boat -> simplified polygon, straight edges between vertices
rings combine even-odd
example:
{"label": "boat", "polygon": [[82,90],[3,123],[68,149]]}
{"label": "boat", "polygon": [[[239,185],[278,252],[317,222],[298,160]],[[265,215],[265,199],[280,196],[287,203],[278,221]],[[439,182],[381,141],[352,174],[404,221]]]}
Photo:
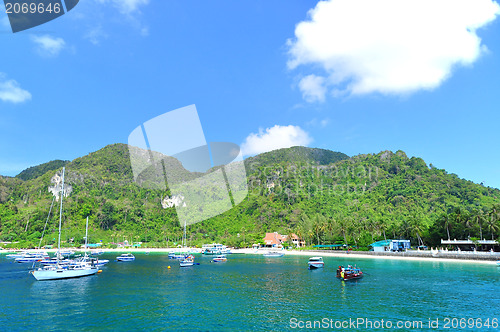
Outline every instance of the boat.
{"label": "boat", "polygon": [[285,255],[285,253],[284,252],[274,251],[269,251],[262,254],[264,255],[262,256],[270,258],[273,257],[281,257]]}
{"label": "boat", "polygon": [[226,256],[224,255],[218,255],[211,260],[214,262],[226,262],[227,260]]}
{"label": "boat", "polygon": [[342,280],[347,280],[358,279],[363,277],[363,272],[358,268],[354,266],[348,265],[347,267],[339,266],[337,270],[337,278],[339,278]]}
{"label": "boat", "polygon": [[169,259],[173,259],[182,260],[188,257],[189,255],[190,254],[182,253],[170,252],[168,256]]}
{"label": "boat", "polygon": [[499,266],[500,266],[500,260],[495,263]]}
{"label": "boat", "polygon": [[226,246],[221,244],[215,243],[211,243],[213,244],[206,244],[202,245],[202,254],[207,255],[216,255],[227,254],[231,254],[231,253],[230,249]]}
{"label": "boat", "polygon": [[8,254],[5,257],[9,259],[12,259],[21,258],[30,253],[30,251],[22,250],[24,251],[14,251],[14,253]]}
{"label": "boat", "polygon": [[94,256],[98,256],[104,254],[104,251],[99,249],[95,249],[97,250],[91,250],[91,255]]}
{"label": "boat", "polygon": [[193,266],[195,264],[194,261],[194,256],[192,255],[190,255],[184,259],[179,261],[179,263],[180,267],[184,267]]}
{"label": "boat", "polygon": [[323,258],[321,257],[310,257],[308,263],[309,269],[312,269],[323,268],[324,266]]}
{"label": "boat", "polygon": [[60,206],[59,225],[58,248],[58,252],[56,255],[57,263],[52,265],[47,265],[31,271],[30,272],[37,281],[48,280],[53,280],[74,278],[93,275],[101,271],[93,264],[82,263],[73,265],[65,266],[60,264],[61,238],[62,213],[63,209],[64,185],[65,168],[63,166],[62,177],[62,182],[60,194]]}
{"label": "boat", "polygon": [[20,263],[29,263],[38,262],[50,258],[48,254],[45,252],[28,252],[21,257],[15,258],[15,262]]}
{"label": "boat", "polygon": [[116,256],[117,261],[133,261],[135,260],[135,256],[130,253],[125,253],[127,254],[123,254],[117,257]]}

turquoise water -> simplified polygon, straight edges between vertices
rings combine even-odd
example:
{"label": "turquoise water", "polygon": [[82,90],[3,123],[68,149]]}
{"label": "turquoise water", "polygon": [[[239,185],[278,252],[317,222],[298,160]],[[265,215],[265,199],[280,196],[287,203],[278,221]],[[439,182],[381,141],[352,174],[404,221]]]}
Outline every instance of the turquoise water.
{"label": "turquoise water", "polygon": [[[459,331],[459,321],[449,321],[448,328],[444,326],[446,318],[477,319],[463,330],[500,331],[499,327],[477,328],[475,321],[499,320],[500,296],[500,267],[470,263],[440,262],[325,257],[325,269],[307,270],[307,257],[289,256],[278,258],[266,258],[254,255],[230,255],[226,263],[210,263],[210,258],[199,255],[195,259],[201,265],[180,269],[177,261],[169,260],[166,254],[136,255],[135,262],[114,262],[115,255],[106,254],[101,257],[111,260],[100,275],[76,279],[38,282],[27,272],[29,265],[14,263],[0,255],[0,327],[2,331],[76,331],[141,330],[153,331],[174,330],[201,331],[269,331],[298,330],[316,322],[316,327],[307,330],[319,330],[323,327],[331,327],[349,320],[366,319],[351,330],[373,330],[366,321],[376,322],[423,321],[422,328],[404,328],[400,331]],[[335,277],[336,266],[356,263],[366,274],[362,280],[343,282]],[[428,328],[429,319],[438,320],[439,328]]]}

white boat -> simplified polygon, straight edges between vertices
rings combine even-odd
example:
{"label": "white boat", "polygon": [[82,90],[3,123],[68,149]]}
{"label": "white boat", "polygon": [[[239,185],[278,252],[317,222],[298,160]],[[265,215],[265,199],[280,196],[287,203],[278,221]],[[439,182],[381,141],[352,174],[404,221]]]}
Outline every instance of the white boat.
{"label": "white boat", "polygon": [[499,267],[500,265],[500,260],[496,262]]}
{"label": "white boat", "polygon": [[209,255],[210,255],[232,254],[231,253],[230,249],[226,246],[221,244],[213,243],[211,244],[206,244],[202,245],[202,254]]}
{"label": "white boat", "polygon": [[127,254],[123,254],[115,258],[119,261],[131,261],[135,260],[135,256],[130,253],[125,253]]}
{"label": "white boat", "polygon": [[323,258],[321,257],[310,257],[308,263],[309,269],[312,269],[323,268],[324,266]]}
{"label": "white boat", "polygon": [[36,280],[42,281],[43,280],[52,280],[74,278],[93,275],[99,272],[98,267],[92,264],[81,264],[65,266],[59,264],[60,258],[60,251],[62,215],[63,200],[64,194],[64,181],[65,169],[63,166],[62,182],[60,196],[60,207],[59,226],[58,249],[58,254],[56,255],[57,263],[54,265],[49,265],[30,271]]}
{"label": "white boat", "polygon": [[48,254],[44,252],[31,252],[27,253],[21,257],[15,258],[15,262],[20,263],[38,262],[50,258]]}
{"label": "white boat", "polygon": [[179,261],[180,267],[184,267],[193,266],[194,264],[194,256],[190,255],[184,259]]}
{"label": "white boat", "polygon": [[169,259],[171,259],[183,260],[190,255],[187,255],[189,254],[183,253],[170,252],[168,256]]}
{"label": "white boat", "polygon": [[270,251],[263,254],[264,257],[281,257],[285,255],[285,253],[284,252],[274,251]]}
{"label": "white boat", "polygon": [[24,251],[15,251],[14,253],[8,254],[7,253],[6,258],[11,259],[21,258],[30,253],[30,251],[26,251],[26,250]]}
{"label": "white boat", "polygon": [[104,251],[102,250],[96,249],[98,250],[91,250],[91,255],[94,256],[98,256],[104,254]]}
{"label": "white boat", "polygon": [[226,256],[224,255],[219,255],[215,257],[211,260],[214,262],[226,262],[227,260]]}

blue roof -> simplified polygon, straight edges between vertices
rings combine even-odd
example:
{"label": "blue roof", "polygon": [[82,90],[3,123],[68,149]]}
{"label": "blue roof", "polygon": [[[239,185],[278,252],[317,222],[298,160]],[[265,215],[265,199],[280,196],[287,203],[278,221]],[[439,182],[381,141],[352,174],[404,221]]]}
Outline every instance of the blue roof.
{"label": "blue roof", "polygon": [[391,242],[391,240],[383,240],[370,244],[370,246],[374,247],[378,247],[389,246]]}

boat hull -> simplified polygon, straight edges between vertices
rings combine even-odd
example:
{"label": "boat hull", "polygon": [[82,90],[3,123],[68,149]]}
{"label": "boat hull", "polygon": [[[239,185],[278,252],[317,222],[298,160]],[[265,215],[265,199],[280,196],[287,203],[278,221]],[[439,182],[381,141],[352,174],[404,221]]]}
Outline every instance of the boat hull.
{"label": "boat hull", "polygon": [[77,278],[96,274],[99,271],[98,268],[78,269],[66,269],[61,268],[57,269],[53,269],[47,270],[42,269],[36,270],[31,272],[35,278],[37,281],[51,280]]}
{"label": "boat hull", "polygon": [[309,269],[315,269],[322,268],[324,267],[324,263],[322,262],[315,262],[313,263],[308,263],[309,267]]}

